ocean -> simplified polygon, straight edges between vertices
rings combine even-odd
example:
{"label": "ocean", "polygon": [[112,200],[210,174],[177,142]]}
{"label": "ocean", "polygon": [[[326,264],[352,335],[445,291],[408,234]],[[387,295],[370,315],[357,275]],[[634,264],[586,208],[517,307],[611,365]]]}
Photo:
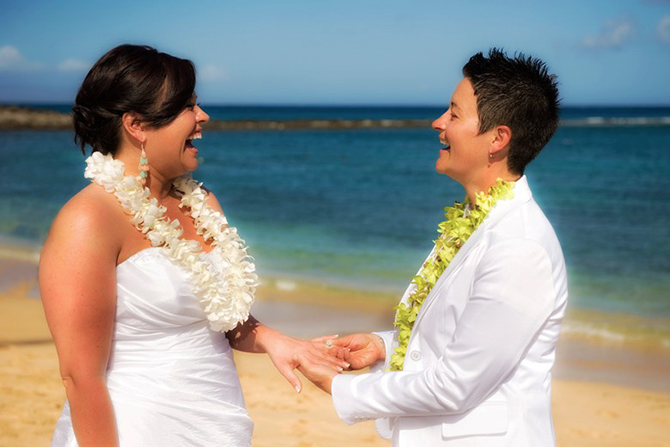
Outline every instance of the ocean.
{"label": "ocean", "polygon": [[[397,128],[389,129],[218,131],[205,132],[197,145],[203,162],[193,176],[216,193],[231,223],[247,241],[262,276],[316,282],[400,295],[430,249],[445,207],[464,197],[462,187],[433,170],[440,144],[431,128]],[[643,322],[650,331],[661,334],[670,342],[670,228],[670,108],[581,108],[565,108],[557,134],[526,171],[534,196],[554,226],[563,247],[569,271],[570,307],[587,315],[631,316]],[[0,133],[0,244],[41,244],[58,209],[88,181],[83,178],[84,157],[73,144],[70,131],[6,131]],[[434,119],[444,111],[434,107],[203,107],[213,119],[232,120],[346,119]],[[588,318],[582,318],[578,331],[604,331],[606,326],[589,326]],[[67,111],[68,105],[30,105],[34,107]]]}

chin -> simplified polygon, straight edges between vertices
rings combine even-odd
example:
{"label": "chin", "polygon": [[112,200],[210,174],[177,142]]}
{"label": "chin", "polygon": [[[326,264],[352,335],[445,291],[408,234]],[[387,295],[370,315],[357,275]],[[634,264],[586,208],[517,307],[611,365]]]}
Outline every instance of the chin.
{"label": "chin", "polygon": [[442,162],[441,164],[439,158],[435,165],[435,171],[440,174],[449,175],[449,170],[447,166],[445,166]]}
{"label": "chin", "polygon": [[459,183],[460,185],[460,182],[454,172],[447,167],[436,164],[435,171],[439,174],[445,175],[451,179]]}
{"label": "chin", "polygon": [[199,163],[197,159],[192,159],[194,160],[187,160],[183,162],[182,167],[186,174],[194,171],[199,167]]}

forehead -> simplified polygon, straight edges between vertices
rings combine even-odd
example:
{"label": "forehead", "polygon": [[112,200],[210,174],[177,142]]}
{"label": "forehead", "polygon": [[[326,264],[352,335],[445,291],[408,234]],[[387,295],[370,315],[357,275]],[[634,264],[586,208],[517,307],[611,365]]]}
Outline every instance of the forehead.
{"label": "forehead", "polygon": [[470,112],[477,113],[477,101],[474,93],[474,89],[470,80],[466,78],[463,78],[456,87],[451,99],[451,106],[465,112]]}

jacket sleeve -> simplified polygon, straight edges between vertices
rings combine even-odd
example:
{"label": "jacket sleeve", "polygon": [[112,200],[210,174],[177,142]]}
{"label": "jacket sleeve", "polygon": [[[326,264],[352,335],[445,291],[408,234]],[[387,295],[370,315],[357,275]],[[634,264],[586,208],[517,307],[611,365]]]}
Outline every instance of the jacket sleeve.
{"label": "jacket sleeve", "polygon": [[551,263],[545,250],[535,241],[519,238],[491,244],[477,266],[473,285],[467,302],[451,340],[447,342],[442,357],[423,371],[378,372],[356,375],[339,375],[333,380],[332,391],[335,408],[341,419],[350,424],[362,420],[387,417],[458,414],[473,408],[497,390],[509,375],[513,373],[522,357],[535,340],[553,310],[556,294],[554,288]]}
{"label": "jacket sleeve", "polygon": [[390,358],[393,353],[394,343],[394,339],[395,331],[385,331],[383,332],[373,332],[373,334],[379,336],[383,340],[385,348],[385,359],[378,361],[370,366],[370,371],[373,372],[383,371],[389,366]]}

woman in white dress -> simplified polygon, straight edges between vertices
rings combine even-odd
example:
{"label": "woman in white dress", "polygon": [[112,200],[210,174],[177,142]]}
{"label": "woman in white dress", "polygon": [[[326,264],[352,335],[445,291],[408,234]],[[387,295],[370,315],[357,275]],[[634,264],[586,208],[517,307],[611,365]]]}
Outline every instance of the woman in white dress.
{"label": "woman in white dress", "polygon": [[299,392],[301,384],[294,372],[296,354],[322,362],[339,371],[348,365],[323,351],[324,342],[295,340],[264,326],[249,314],[257,279],[245,247],[234,228],[228,227],[216,197],[193,181],[188,174],[198,167],[197,149],[193,146],[209,116],[195,103],[195,71],[192,63],[143,46],[122,45],[105,54],[91,69],[80,88],[73,111],[76,141],[81,147],[92,146],[93,154],[87,161],[86,176],[93,181],[69,201],[57,215],[44,246],[40,263],[40,291],[48,323],[54,339],[67,399],[53,437],[53,446],[250,446],[253,425],[246,411],[231,349],[268,353],[276,367]]}

